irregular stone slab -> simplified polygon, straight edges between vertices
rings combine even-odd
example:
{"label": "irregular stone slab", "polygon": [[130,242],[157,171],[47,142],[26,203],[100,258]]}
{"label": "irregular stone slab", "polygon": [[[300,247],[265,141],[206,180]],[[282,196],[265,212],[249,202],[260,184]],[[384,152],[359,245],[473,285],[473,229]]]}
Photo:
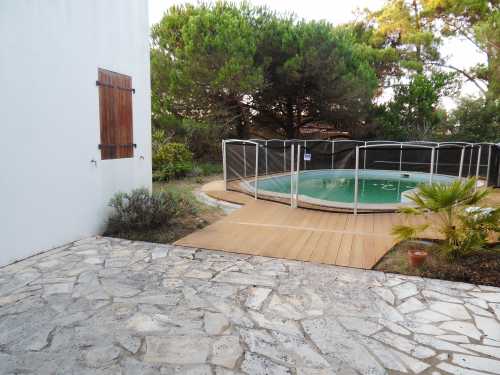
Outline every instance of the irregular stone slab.
{"label": "irregular stone slab", "polygon": [[138,337],[136,337],[126,333],[117,333],[116,335],[115,333],[115,338],[116,342],[128,351],[132,353],[133,354],[137,353],[141,345],[141,339]]}
{"label": "irregular stone slab", "polygon": [[244,310],[239,307],[238,305],[230,303],[225,301],[220,300],[212,302],[213,307],[223,314],[224,314],[226,318],[235,324],[241,326],[249,328],[253,327],[254,325],[251,319],[247,315]]}
{"label": "irregular stone slab", "polygon": [[141,313],[137,313],[131,318],[126,322],[126,327],[134,331],[141,332],[148,332],[166,330],[168,329],[158,321],[151,316]]}
{"label": "irregular stone slab", "polygon": [[483,339],[483,344],[491,346],[495,346],[500,347],[500,341],[490,339],[486,338]]}
{"label": "irregular stone slab", "polygon": [[294,361],[304,367],[323,368],[331,367],[329,363],[307,343],[301,338],[277,332],[273,332],[272,334],[279,344],[296,360]]}
{"label": "irregular stone slab", "polygon": [[151,250],[151,255],[153,260],[154,260],[166,257],[168,254],[169,248],[165,247],[156,247]]}
{"label": "irregular stone slab", "polygon": [[283,366],[277,364],[262,356],[248,352],[246,352],[244,360],[241,365],[241,370],[247,374],[252,375],[287,375],[291,374],[291,370]]}
{"label": "irregular stone slab", "polygon": [[377,323],[381,324],[387,328],[394,333],[401,335],[410,335],[411,333],[409,330],[403,327],[396,323],[383,319],[379,319]]}
{"label": "irregular stone slab", "polygon": [[272,289],[267,288],[253,287],[248,289],[248,295],[245,304],[246,307],[251,309],[260,310],[264,302],[272,290]]}
{"label": "irregular stone slab", "polygon": [[146,353],[144,359],[147,362],[175,364],[179,364],[183,365],[190,364],[205,364],[210,352],[210,345],[211,341],[208,337],[185,336],[155,337],[153,336],[146,336]]}
{"label": "irregular stone slab", "polygon": [[454,375],[485,375],[485,373],[467,369],[450,364],[445,362],[441,362],[435,367],[437,367],[441,370]]}
{"label": "irregular stone slab", "polygon": [[469,292],[469,294],[473,296],[481,299],[487,302],[500,303],[500,292],[498,293],[477,292],[476,292]]}
{"label": "irregular stone slab", "polygon": [[68,294],[72,293],[73,289],[73,283],[61,283],[59,284],[48,284],[44,286],[44,295],[63,294]]}
{"label": "irregular stone slab", "polygon": [[256,322],[258,326],[271,330],[277,331],[282,333],[289,334],[302,337],[302,333],[298,327],[297,323],[291,320],[284,319],[268,318],[264,315],[260,313],[253,311],[249,311],[251,318]]}
{"label": "irregular stone slab", "polygon": [[106,366],[110,364],[120,356],[120,350],[116,347],[111,345],[111,346],[100,347],[96,347],[84,352],[83,355],[85,363],[86,361],[87,366],[97,368]]}
{"label": "irregular stone slab", "polygon": [[141,294],[134,296],[126,298],[115,298],[115,301],[121,303],[147,304],[156,305],[163,305],[174,306],[178,304],[180,300],[182,295],[180,293],[166,294],[151,294],[147,293],[145,294]]}
{"label": "irregular stone slab", "polygon": [[374,304],[375,306],[378,310],[380,315],[378,316],[380,317],[393,322],[400,322],[405,320],[402,314],[399,313],[393,306],[389,305],[383,301],[381,300],[376,300]]}
{"label": "irregular stone slab", "polygon": [[274,287],[276,283],[275,279],[271,277],[254,274],[247,274],[239,272],[227,272],[219,273],[212,281],[233,284],[252,285],[268,287]]}
{"label": "irregular stone slab", "polygon": [[387,288],[381,287],[375,287],[371,289],[375,294],[382,298],[383,300],[391,305],[394,305],[395,299],[395,297],[391,290]]}
{"label": "irregular stone slab", "polygon": [[468,337],[463,335],[441,335],[436,337],[439,339],[453,342],[460,343],[469,343],[470,341]]}
{"label": "irregular stone slab", "polygon": [[220,313],[216,313],[206,312],[204,315],[204,327],[207,334],[212,335],[219,335],[224,334],[228,330],[230,326],[230,322],[224,315]]}
{"label": "irregular stone slab", "polygon": [[393,349],[388,348],[387,350],[390,352],[402,362],[408,368],[415,374],[419,374],[425,370],[430,367],[430,365],[417,359]]}
{"label": "irregular stone slab", "polygon": [[399,300],[403,300],[407,298],[415,295],[418,294],[418,290],[416,286],[412,283],[410,282],[406,282],[393,287],[392,290],[393,292]]}
{"label": "irregular stone slab", "polygon": [[338,319],[341,324],[348,330],[353,331],[353,330],[358,332],[365,336],[370,336],[379,331],[383,328],[380,324],[374,323],[365,319],[353,317],[339,316]]}
{"label": "irregular stone slab", "polygon": [[323,353],[340,360],[363,374],[385,374],[385,371],[371,354],[358,342],[337,322],[330,318],[325,318],[321,319],[309,319],[302,322],[305,331],[320,350]]}
{"label": "irregular stone slab", "polygon": [[290,304],[286,302],[280,297],[278,295],[274,294],[270,301],[267,309],[274,314],[278,315],[278,316],[286,319],[299,320],[305,317],[302,313],[298,311],[295,307]]}
{"label": "irregular stone slab", "polygon": [[416,358],[423,359],[431,357],[435,355],[434,351],[428,348],[419,345],[415,342],[390,332],[380,332],[372,336],[376,339],[386,344],[404,352]]}
{"label": "irregular stone slab", "polygon": [[488,303],[485,301],[479,298],[465,298],[464,301],[477,306],[483,309],[488,309]]}
{"label": "irregular stone slab", "polygon": [[416,322],[411,321],[407,321],[403,323],[400,323],[410,330],[415,333],[434,335],[442,335],[447,333],[443,330],[431,324],[427,324]]}
{"label": "irregular stone slab", "polygon": [[[212,369],[210,365],[186,365],[184,366],[162,366],[160,370],[160,375],[213,375]],[[227,375],[236,374],[229,370],[224,371],[226,372],[221,372],[221,368],[217,368],[220,370],[215,372],[218,375]],[[155,371],[146,374],[156,375],[159,373]],[[133,373],[139,375],[143,375],[143,372]]]}
{"label": "irregular stone slab", "polygon": [[425,310],[414,313],[410,317],[410,319],[423,323],[435,323],[452,320],[454,318],[452,318],[448,316],[431,310]]}
{"label": "irregular stone slab", "polygon": [[494,319],[480,316],[475,316],[474,318],[477,326],[488,338],[500,341],[500,323]]}
{"label": "irregular stone slab", "polygon": [[386,369],[394,370],[401,372],[406,372],[406,366],[401,362],[399,358],[392,353],[388,348],[377,341],[366,337],[361,340],[379,360]]}
{"label": "irregular stone slab", "polygon": [[432,336],[418,334],[414,336],[415,341],[419,343],[433,348],[440,351],[447,351],[461,353],[469,354],[473,354],[472,352],[457,345],[443,340],[438,339]]}
{"label": "irregular stone slab", "polygon": [[455,321],[451,321],[449,322],[442,323],[439,327],[445,330],[456,332],[467,336],[472,338],[476,340],[480,340],[482,335],[473,323]]}
{"label": "irregular stone slab", "polygon": [[500,350],[498,347],[494,346],[479,345],[473,344],[462,344],[462,347],[472,350],[479,353],[485,354],[489,356],[499,358],[500,360]]}
{"label": "irregular stone slab", "polygon": [[[494,312],[498,320],[500,320],[500,303],[490,303],[489,305]],[[481,315],[483,314],[478,314]]]}
{"label": "irregular stone slab", "polygon": [[295,358],[294,358],[280,347],[276,338],[272,336],[267,332],[263,330],[255,330],[243,329],[239,331],[243,341],[247,346],[249,351],[255,353],[265,356],[277,362],[285,363],[294,367],[297,363]]}
{"label": "irregular stone slab", "polygon": [[456,303],[463,303],[460,299],[441,293],[430,290],[424,290],[422,293],[423,296],[429,299],[437,300],[445,302]]}
{"label": "irregular stone slab", "polygon": [[212,364],[228,368],[234,368],[236,363],[243,352],[242,348],[239,342],[239,338],[235,336],[226,336],[218,339],[213,343],[212,348],[212,355],[210,360]]}
{"label": "irregular stone slab", "polygon": [[397,307],[398,311],[402,313],[403,314],[411,313],[413,312],[422,310],[426,308],[426,305],[425,305],[416,298],[413,297],[408,299],[399,305]]}
{"label": "irregular stone slab", "polygon": [[[475,305],[470,303],[466,303],[465,306],[466,308],[472,312],[477,315],[489,317],[494,317],[493,314],[486,310]],[[500,309],[499,312],[500,314]]]}
{"label": "irregular stone slab", "polygon": [[452,354],[452,362],[460,366],[480,371],[484,371],[496,374],[500,374],[500,361],[491,359],[474,356],[459,354]]}
{"label": "irregular stone slab", "polygon": [[213,277],[213,272],[207,270],[199,269],[191,269],[184,273],[184,277],[190,278],[203,279],[207,280]]}
{"label": "irregular stone slab", "polygon": [[117,282],[118,281],[102,281],[104,291],[108,294],[115,297],[131,297],[138,294],[142,291],[136,288],[130,287]]}
{"label": "irregular stone slab", "polygon": [[434,302],[430,304],[430,308],[435,311],[446,315],[459,320],[464,320],[471,319],[470,315],[462,304],[456,304],[445,302]]}

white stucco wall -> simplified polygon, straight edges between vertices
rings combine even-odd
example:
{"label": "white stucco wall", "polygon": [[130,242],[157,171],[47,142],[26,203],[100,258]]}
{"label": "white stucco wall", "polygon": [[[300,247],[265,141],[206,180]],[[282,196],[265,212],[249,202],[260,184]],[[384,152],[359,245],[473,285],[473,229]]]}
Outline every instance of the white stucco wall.
{"label": "white stucco wall", "polygon": [[[149,31],[147,0],[0,0],[0,265],[4,264],[59,245],[102,232],[108,211],[107,204],[113,193],[144,186],[151,188],[150,82],[149,65]],[[136,92],[133,96],[133,125],[134,141],[137,145],[133,158],[101,161],[98,146],[100,139],[98,89],[95,84],[99,67],[130,75]],[[97,161],[97,166],[91,163],[92,158]]]}

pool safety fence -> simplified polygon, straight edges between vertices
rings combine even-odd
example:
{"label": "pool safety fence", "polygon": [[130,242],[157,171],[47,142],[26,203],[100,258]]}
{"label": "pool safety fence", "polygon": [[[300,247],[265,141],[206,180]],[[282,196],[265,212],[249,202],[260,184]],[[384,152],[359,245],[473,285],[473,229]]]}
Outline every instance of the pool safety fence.
{"label": "pool safety fence", "polygon": [[[386,205],[363,202],[367,180],[375,176],[382,181],[386,179],[395,182],[387,185],[394,191],[394,195],[380,198],[394,200],[401,204],[405,199],[404,191],[408,190],[409,186],[404,179],[408,177],[412,180],[423,182],[444,181],[461,178],[476,177],[486,185],[493,186],[500,186],[500,144],[486,143],[411,141],[413,142],[338,140],[331,141],[319,140],[251,140],[230,139],[222,141],[224,179],[226,190],[239,191],[251,195],[256,199],[267,199],[288,204],[292,207],[303,207],[347,211],[356,213],[360,211],[395,210],[399,204]],[[338,188],[342,193],[342,197],[337,201],[326,193]],[[312,188],[320,192],[312,196],[307,192]],[[335,178],[313,178],[316,176],[330,175]]]}

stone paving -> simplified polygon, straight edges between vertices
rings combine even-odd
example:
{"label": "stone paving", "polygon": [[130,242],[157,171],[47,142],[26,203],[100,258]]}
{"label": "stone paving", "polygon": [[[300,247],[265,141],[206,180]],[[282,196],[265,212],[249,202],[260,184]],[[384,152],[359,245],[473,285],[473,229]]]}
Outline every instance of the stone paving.
{"label": "stone paving", "polygon": [[500,374],[500,289],[307,263],[105,238],[90,238],[47,252],[0,269],[0,374],[161,374],[225,375],[236,374],[303,375],[352,374],[456,374],[461,375]]}

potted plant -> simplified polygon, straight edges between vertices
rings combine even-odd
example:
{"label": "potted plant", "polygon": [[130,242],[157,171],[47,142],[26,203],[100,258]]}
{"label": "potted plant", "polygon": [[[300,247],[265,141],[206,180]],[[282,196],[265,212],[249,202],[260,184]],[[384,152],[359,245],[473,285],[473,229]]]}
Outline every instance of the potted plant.
{"label": "potted plant", "polygon": [[[400,240],[413,240],[424,233],[430,227],[438,233],[443,240],[437,247],[443,254],[452,259],[467,255],[474,251],[482,249],[486,244],[490,235],[500,230],[500,208],[481,207],[480,204],[489,193],[490,189],[476,189],[476,179],[457,180],[448,185],[436,184],[421,185],[414,194],[408,195],[408,199],[412,202],[413,206],[401,208],[400,212],[409,215],[425,216],[425,223],[420,225],[395,225],[392,232],[394,236]],[[421,252],[414,251],[409,255],[411,264],[417,264],[425,255]]]}

